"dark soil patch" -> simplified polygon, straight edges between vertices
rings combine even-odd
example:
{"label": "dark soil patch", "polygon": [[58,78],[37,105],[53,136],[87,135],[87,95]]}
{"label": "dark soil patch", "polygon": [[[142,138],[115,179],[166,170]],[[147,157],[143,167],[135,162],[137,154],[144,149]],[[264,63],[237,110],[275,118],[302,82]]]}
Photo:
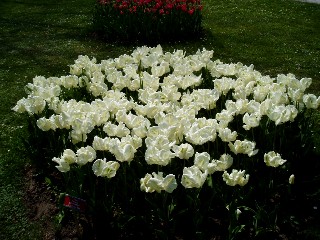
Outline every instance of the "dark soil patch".
{"label": "dark soil patch", "polygon": [[82,225],[74,219],[70,218],[64,218],[63,224],[58,224],[59,209],[57,205],[59,196],[45,183],[44,179],[38,176],[35,169],[29,165],[25,170],[25,192],[23,198],[26,206],[28,210],[28,216],[31,222],[38,222],[42,230],[42,240],[60,240],[71,240],[82,239],[83,231]]}

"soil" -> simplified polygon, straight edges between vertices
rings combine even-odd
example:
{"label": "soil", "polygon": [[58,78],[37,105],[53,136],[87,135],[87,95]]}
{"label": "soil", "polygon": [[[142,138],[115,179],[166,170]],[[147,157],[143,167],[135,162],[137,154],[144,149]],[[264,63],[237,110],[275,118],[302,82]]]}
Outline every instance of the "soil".
{"label": "soil", "polygon": [[42,240],[73,240],[80,239],[82,234],[82,228],[80,224],[77,224],[75,220],[69,219],[62,224],[58,224],[57,216],[59,215],[59,209],[57,205],[58,197],[54,190],[49,187],[42,178],[37,175],[35,169],[28,165],[25,170],[25,191],[23,199],[26,206],[28,210],[28,216],[30,221],[39,223],[42,230]]}

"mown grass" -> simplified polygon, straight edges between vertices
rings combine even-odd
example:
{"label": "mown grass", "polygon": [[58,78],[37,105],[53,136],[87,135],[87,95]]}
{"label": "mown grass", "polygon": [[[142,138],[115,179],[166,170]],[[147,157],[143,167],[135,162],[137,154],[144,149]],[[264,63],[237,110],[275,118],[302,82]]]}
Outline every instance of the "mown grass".
{"label": "mown grass", "polygon": [[318,91],[320,74],[319,70],[320,66],[320,44],[319,46],[320,33],[319,29],[320,19],[319,5],[285,0],[279,1],[257,1],[253,0],[243,1],[215,1],[205,1],[206,5],[210,5],[204,10],[206,15],[204,25],[206,29],[210,29],[213,39],[210,40],[218,58],[222,58],[226,61],[230,61],[235,62],[239,61],[248,64],[254,64],[257,69],[265,73],[273,76],[279,73],[286,73],[291,72],[301,77],[306,76],[313,78],[314,81],[312,91]]}
{"label": "mown grass", "polygon": [[[117,56],[125,53],[129,53],[141,43],[133,43],[106,42],[98,37],[91,29],[91,19],[94,0],[62,0],[58,1],[50,0],[45,1],[37,0],[1,0],[0,5],[0,125],[0,239],[39,239],[40,229],[33,223],[28,222],[27,215],[27,210],[22,203],[23,175],[24,166],[29,161],[22,151],[23,146],[20,137],[25,136],[25,119],[11,111],[17,100],[25,96],[24,87],[35,75],[58,76],[67,74],[69,65],[81,54],[95,57],[99,60]],[[299,77],[312,77],[313,83],[310,92],[320,94],[320,5],[289,0],[204,0],[203,20],[204,34],[200,39],[185,42],[161,43],[165,51],[171,51],[175,49],[182,49],[192,54],[199,48],[213,49],[216,57],[227,63],[234,62],[241,62],[248,65],[253,63],[256,69],[265,74],[275,76],[279,73],[292,73]],[[317,226],[311,226],[306,231],[312,238],[320,237]],[[319,138],[314,141],[319,142]]]}

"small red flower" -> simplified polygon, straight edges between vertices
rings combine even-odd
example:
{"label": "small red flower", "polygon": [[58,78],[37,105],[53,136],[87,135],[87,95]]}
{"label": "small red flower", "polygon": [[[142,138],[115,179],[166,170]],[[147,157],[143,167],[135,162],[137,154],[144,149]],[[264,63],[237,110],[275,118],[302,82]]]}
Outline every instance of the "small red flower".
{"label": "small red flower", "polygon": [[159,9],[162,5],[162,3],[161,2],[157,2],[155,6],[155,8]]}
{"label": "small red flower", "polygon": [[132,6],[129,10],[131,13],[135,13],[137,11],[137,7],[136,6]]}
{"label": "small red flower", "polygon": [[165,8],[170,9],[174,8],[173,7],[173,4],[172,3],[168,3],[165,7]]}
{"label": "small red flower", "polygon": [[188,12],[189,15],[192,15],[193,14],[195,10],[194,9],[190,9]]}
{"label": "small red flower", "polygon": [[184,4],[182,5],[181,6],[181,10],[185,12],[187,12],[187,6],[188,5]]}

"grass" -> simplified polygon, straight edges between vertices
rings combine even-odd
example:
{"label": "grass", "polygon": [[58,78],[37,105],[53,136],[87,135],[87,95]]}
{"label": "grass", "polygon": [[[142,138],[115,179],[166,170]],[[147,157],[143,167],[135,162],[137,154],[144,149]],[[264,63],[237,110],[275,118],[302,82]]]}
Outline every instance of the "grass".
{"label": "grass", "polygon": [[213,39],[210,40],[217,56],[227,61],[235,62],[239,61],[248,64],[254,64],[258,70],[274,76],[275,74],[292,72],[298,76],[307,76],[314,79],[314,85],[312,90],[318,91],[320,74],[319,70],[320,64],[320,47],[319,43],[320,35],[319,28],[315,27],[320,25],[319,10],[319,5],[302,3],[293,1],[252,1],[211,1],[205,2],[209,7],[205,9],[206,16],[204,24],[205,28],[210,29]]}
{"label": "grass", "polygon": [[[22,204],[23,188],[23,173],[25,157],[21,155],[21,143],[19,147],[18,135],[21,129],[19,126],[9,126],[6,124],[1,123],[1,149],[0,158],[1,162],[0,169],[0,177],[1,181],[0,186],[0,223],[1,221],[0,236],[1,239],[39,239],[40,235],[40,228],[34,223],[30,223],[26,213],[27,213],[26,207]],[[6,141],[2,140],[6,139]]]}
{"label": "grass", "polygon": [[[1,239],[37,239],[41,231],[35,223],[29,223],[27,216],[27,210],[22,203],[23,179],[23,172],[25,164],[29,161],[22,151],[22,143],[19,136],[25,136],[25,119],[11,111],[17,100],[25,96],[24,87],[35,75],[58,76],[67,74],[69,65],[81,54],[95,57],[99,60],[117,56],[126,53],[130,53],[139,43],[129,43],[105,42],[97,37],[90,28],[93,0],[62,0],[58,2],[53,0],[42,1],[38,0],[1,0],[0,5],[0,70],[0,220],[1,225],[0,232]],[[256,69],[265,74],[275,76],[280,73],[292,73],[299,77],[311,77],[313,82],[310,92],[320,95],[320,5],[299,2],[291,0],[227,0],[204,0],[203,23],[205,35],[200,39],[186,42],[162,43],[164,50],[169,51],[176,49],[183,49],[189,53],[194,53],[198,48],[214,49],[214,57],[228,63],[233,62],[241,62],[248,65],[253,63]],[[312,226],[306,231],[310,239],[320,238],[317,226]]]}

